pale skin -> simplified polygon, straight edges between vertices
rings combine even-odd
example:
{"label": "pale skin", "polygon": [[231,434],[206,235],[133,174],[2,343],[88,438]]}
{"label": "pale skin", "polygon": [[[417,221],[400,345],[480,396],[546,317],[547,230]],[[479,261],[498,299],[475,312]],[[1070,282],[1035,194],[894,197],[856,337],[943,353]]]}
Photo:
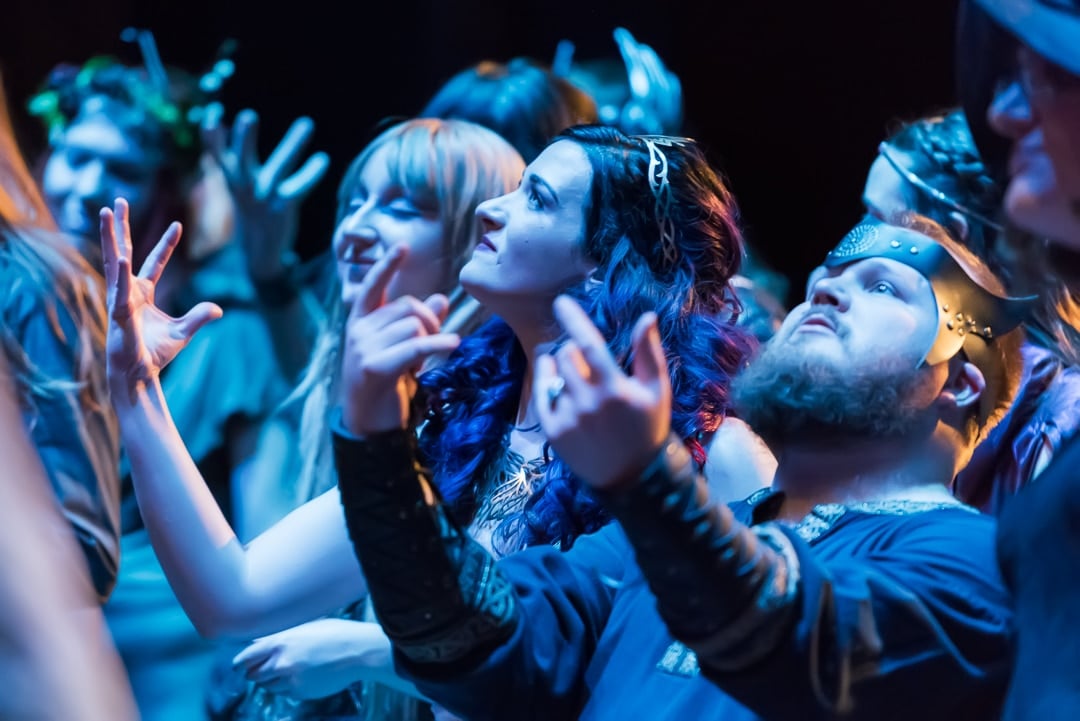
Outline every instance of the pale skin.
{"label": "pale skin", "polygon": [[[183,348],[198,329],[220,316],[220,307],[202,303],[180,318],[171,318],[154,306],[154,287],[180,237],[180,224],[172,225],[155,248],[138,276],[132,276],[126,202],[118,199],[115,211],[103,210],[101,228],[109,301],[108,369],[113,400],[132,465],[132,477],[151,540],[182,605],[200,632],[207,636],[248,638],[288,629],[296,634],[266,640],[244,651],[235,661],[254,677],[304,695],[326,692],[328,677],[320,679],[321,686],[310,686],[301,672],[307,661],[291,663],[281,644],[307,637],[319,628],[290,629],[361,598],[367,592],[344,525],[336,488],[297,509],[244,547],[226,521],[183,446],[161,394],[159,372]],[[385,288],[407,254],[403,248],[387,253],[372,270],[356,294],[346,338],[365,338],[362,348],[369,350],[362,373],[377,372],[383,363],[420,364],[428,355],[449,351],[459,342],[456,335],[434,333],[446,311],[446,298],[438,294],[424,303],[408,297],[386,304]],[[360,679],[360,670],[375,680],[387,681],[388,643],[375,625],[349,622],[338,630],[367,645],[360,655],[353,646],[348,675],[339,682],[341,687]],[[343,371],[347,393],[355,397],[359,391],[347,380],[355,377],[355,358]],[[403,393],[409,393],[411,380],[401,379]],[[403,408],[395,403],[393,412],[400,420]]]}
{"label": "pale skin", "polygon": [[121,663],[110,641],[85,563],[66,520],[60,515],[43,465],[25,430],[14,380],[5,355],[0,353],[0,453],[6,469],[0,482],[5,502],[0,505],[0,545],[19,552],[7,553],[0,579],[0,636],[5,640],[0,651],[0,674],[5,679],[4,692],[0,698],[0,717],[54,720],[81,718],[95,721],[109,719],[134,719],[138,716]]}
{"label": "pale skin", "polygon": [[1021,47],[1017,54],[1020,78],[999,89],[987,111],[989,124],[998,134],[1012,141],[1009,163],[1009,180],[1004,199],[1004,211],[1017,226],[1074,249],[1080,248],[1080,139],[1076,131],[1080,118],[1080,78],[1052,65],[1028,47]]}
{"label": "pale skin", "polygon": [[[130,275],[124,205],[118,202],[116,218],[104,211],[102,231],[104,254],[116,270],[109,270],[110,314],[109,381],[124,392],[116,404],[124,441],[131,453],[136,490],[153,543],[180,601],[202,633],[246,638],[273,633],[330,612],[363,596],[365,589],[345,528],[336,489],[296,510],[245,547],[225,522],[179,442],[161,397],[156,375],[198,328],[218,315],[216,307],[198,307],[182,319],[171,319],[153,307],[153,270],[134,280]],[[537,456],[544,441],[531,400],[532,359],[559,335],[550,301],[561,287],[581,281],[591,268],[587,265],[554,264],[552,278],[522,273],[521,256],[544,244],[544,253],[569,252],[578,245],[582,225],[580,205],[569,202],[575,193],[584,197],[589,176],[555,182],[555,170],[574,160],[574,143],[556,143],[566,157],[533,170],[549,169],[542,193],[560,192],[564,208],[578,208],[576,220],[571,210],[523,212],[524,202],[534,203],[534,171],[522,188],[478,211],[493,247],[474,253],[472,279],[479,290],[486,284],[490,307],[508,322],[526,351],[528,370],[509,447],[529,459]],[[364,277],[347,324],[342,373],[343,422],[354,435],[407,426],[407,408],[415,386],[415,373],[427,358],[456,348],[458,337],[441,331],[447,300],[438,294],[423,301],[408,297],[386,302],[386,288],[406,257],[404,248],[386,253]],[[274,655],[273,667],[284,676],[286,633],[238,660],[252,669]],[[166,259],[179,234],[174,228],[162,240],[155,255]],[[143,340],[168,338],[167,353]],[[507,268],[515,266],[520,279],[507,287]],[[577,165],[589,168],[582,152]],[[282,652],[264,653],[274,643]],[[358,623],[355,632],[367,635]],[[300,663],[290,667],[301,674]]]}
{"label": "pale skin", "polygon": [[241,544],[220,511],[180,439],[161,394],[159,372],[183,348],[198,329],[221,315],[220,307],[204,302],[179,319],[167,316],[154,305],[154,287],[180,236],[179,224],[171,225],[137,277],[132,275],[130,234],[125,201],[117,200],[115,212],[103,209],[101,228],[108,294],[109,330],[107,344],[108,374],[112,398],[132,467],[133,482],[150,537],[181,603],[200,632],[208,636],[250,637],[281,630],[332,611],[364,595],[365,586],[348,538],[335,489],[296,510],[245,547]]}
{"label": "pale skin", "polygon": [[[1077,625],[1075,609],[1080,608],[1076,584],[1068,579],[1076,565],[1076,520],[1080,515],[1075,473],[1056,473],[1052,464],[1048,473],[1013,499],[999,518],[997,546],[999,563],[1013,596],[1017,633],[1015,664],[1003,718],[1010,720],[1070,718],[1080,698],[1075,678],[1077,644],[1063,641],[1075,637]],[[987,112],[991,127],[1013,142],[1005,210],[1016,225],[1049,237],[1077,251],[1080,242],[1080,77],[1058,68],[1026,46],[1017,53],[1022,79],[999,90]],[[1049,465],[1050,454],[1047,450],[1039,459],[1038,473]],[[1059,450],[1061,465],[1069,462],[1067,445]]]}
{"label": "pale skin", "polygon": [[[287,629],[349,604],[367,592],[344,525],[336,488],[294,511],[244,547],[229,526],[183,446],[161,394],[159,374],[202,326],[220,316],[220,307],[205,302],[178,319],[167,316],[154,305],[154,287],[180,237],[180,224],[171,225],[136,277],[132,275],[127,203],[118,199],[115,211],[103,209],[101,228],[109,301],[108,369],[113,401],[132,466],[132,477],[151,540],[182,605],[200,632],[207,636],[249,638]],[[404,362],[406,369],[431,354],[451,350],[458,342],[456,335],[432,333],[446,309],[446,298],[435,295],[425,303],[407,297],[386,305],[385,288],[406,253],[402,250],[386,254],[369,274],[356,298],[347,333],[351,337],[368,336],[364,348],[373,349],[377,340],[393,341],[386,352],[367,356],[366,374],[385,362]],[[373,650],[385,645],[385,638],[374,634],[370,624],[352,623],[353,637],[365,637]],[[238,664],[254,669],[268,665],[260,650],[265,644],[238,658]],[[371,671],[377,680],[385,680],[385,668]],[[278,655],[266,670],[283,667]],[[394,415],[400,419],[402,410],[395,396]],[[362,308],[372,309],[371,316],[362,316]],[[286,672],[295,679],[295,668]],[[346,367],[345,378],[354,376]]]}
{"label": "pale skin", "polygon": [[[304,116],[295,120],[264,162],[260,162],[257,154],[258,116],[253,110],[240,111],[230,132],[223,124],[221,104],[213,104],[207,108],[202,128],[202,138],[205,146],[221,167],[237,209],[238,238],[243,248],[249,277],[256,282],[270,281],[284,274],[297,238],[300,206],[327,172],[330,160],[326,153],[317,152],[304,159],[304,150],[314,132],[314,122]],[[318,301],[302,291],[293,302],[281,308],[265,309],[278,359],[288,378],[296,377],[304,367],[322,314]]]}

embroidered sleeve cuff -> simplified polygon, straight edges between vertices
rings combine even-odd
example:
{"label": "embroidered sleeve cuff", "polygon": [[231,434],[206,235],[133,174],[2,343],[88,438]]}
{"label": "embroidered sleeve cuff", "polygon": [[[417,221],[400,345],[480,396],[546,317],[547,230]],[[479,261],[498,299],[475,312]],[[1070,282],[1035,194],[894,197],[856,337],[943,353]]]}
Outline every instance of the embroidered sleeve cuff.
{"label": "embroidered sleeve cuff", "polygon": [[702,666],[724,671],[749,666],[771,651],[790,628],[798,586],[798,562],[784,534],[768,527],[753,530],[737,522],[728,506],[709,503],[705,485],[681,439],[672,437],[636,483],[627,484],[617,492],[604,496],[605,503],[624,528],[635,549],[637,560],[657,599],[658,608],[671,633],[698,653]]}
{"label": "embroidered sleeve cuff", "polygon": [[452,521],[440,503],[428,503],[427,497],[437,497],[430,490],[428,472],[417,462],[415,433],[410,430],[394,430],[358,438],[343,431],[339,417],[333,420],[334,455],[348,530],[368,585],[376,615],[398,652],[416,664],[444,664],[485,654],[511,635],[518,621],[511,586],[496,570],[494,559]]}

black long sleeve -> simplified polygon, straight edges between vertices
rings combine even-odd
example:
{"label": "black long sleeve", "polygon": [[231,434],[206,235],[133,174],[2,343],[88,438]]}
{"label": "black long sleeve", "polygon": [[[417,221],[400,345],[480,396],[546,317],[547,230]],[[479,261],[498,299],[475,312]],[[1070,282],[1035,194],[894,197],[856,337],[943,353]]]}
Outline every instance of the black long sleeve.
{"label": "black long sleeve", "polygon": [[334,452],[341,496],[350,535],[366,579],[378,619],[406,663],[427,664],[470,663],[483,658],[513,633],[518,619],[510,585],[497,572],[494,559],[451,520],[439,502],[425,469],[418,463],[415,432],[405,429],[376,434],[362,439],[349,436],[337,422],[334,434]]}
{"label": "black long sleeve", "polygon": [[705,487],[682,441],[673,435],[639,479],[616,492],[602,494],[606,505],[623,527],[635,550],[636,559],[656,597],[660,613],[672,634],[697,652],[703,667],[726,669],[745,667],[769,652],[790,628],[796,601],[798,563],[785,536],[768,526],[751,529],[737,522],[726,504],[709,504]]}

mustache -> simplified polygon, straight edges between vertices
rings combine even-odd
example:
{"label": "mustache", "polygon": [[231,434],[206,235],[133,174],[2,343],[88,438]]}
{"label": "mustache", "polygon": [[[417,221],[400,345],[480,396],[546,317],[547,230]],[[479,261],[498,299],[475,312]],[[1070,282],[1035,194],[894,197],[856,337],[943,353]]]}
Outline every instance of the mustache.
{"label": "mustache", "polygon": [[791,329],[787,335],[789,336],[811,316],[822,318],[827,322],[838,336],[846,335],[846,331],[843,327],[841,313],[833,305],[810,305],[797,317],[797,321],[792,324]]}

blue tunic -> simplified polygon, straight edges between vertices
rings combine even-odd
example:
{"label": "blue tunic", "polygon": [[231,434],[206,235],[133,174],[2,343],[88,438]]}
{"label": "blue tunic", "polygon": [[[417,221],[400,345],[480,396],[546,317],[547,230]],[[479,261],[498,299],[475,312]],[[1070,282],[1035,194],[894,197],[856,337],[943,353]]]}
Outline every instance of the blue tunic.
{"label": "blue tunic", "polygon": [[[533,548],[499,561],[500,571],[514,584],[521,619],[512,637],[475,668],[415,666],[398,654],[398,670],[416,682],[423,693],[469,721],[519,719],[768,719],[775,721],[839,717],[836,707],[848,697],[851,713],[843,718],[923,721],[996,718],[1004,694],[1009,660],[1007,596],[996,569],[993,520],[963,505],[895,503],[819,506],[796,527],[780,526],[797,551],[799,586],[794,625],[762,663],[737,672],[701,674],[695,655],[668,634],[627,537],[616,523],[582,540],[564,554],[552,548]],[[763,491],[732,508],[740,520],[750,524],[772,494]]]}

